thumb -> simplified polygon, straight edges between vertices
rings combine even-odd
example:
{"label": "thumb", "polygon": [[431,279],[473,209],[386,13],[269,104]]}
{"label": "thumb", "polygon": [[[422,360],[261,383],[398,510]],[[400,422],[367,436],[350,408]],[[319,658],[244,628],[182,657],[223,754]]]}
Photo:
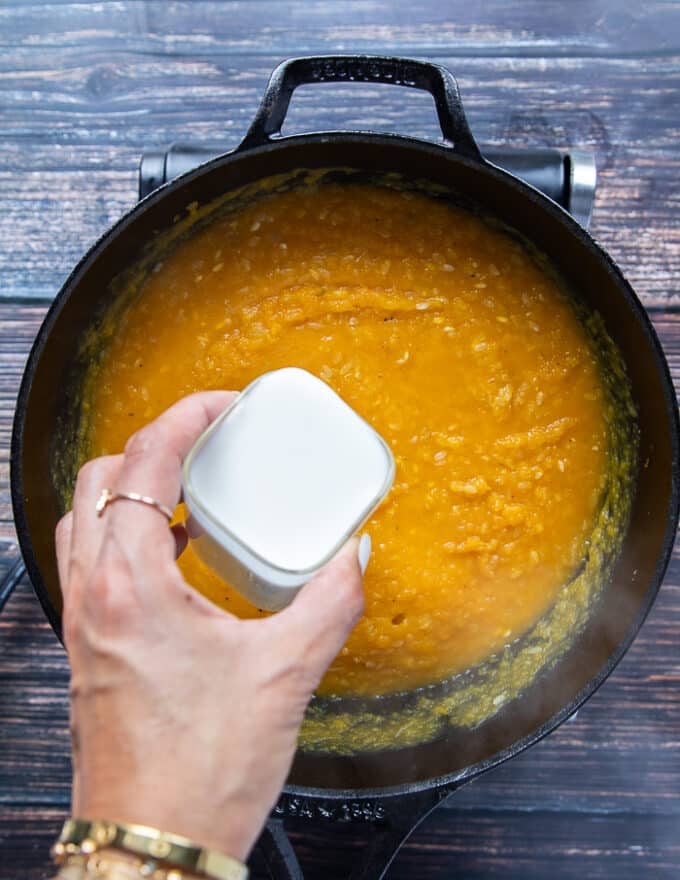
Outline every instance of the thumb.
{"label": "thumb", "polygon": [[371,551],[371,539],[365,533],[361,538],[353,537],[342,549],[315,577],[302,588],[290,606],[278,614],[275,618],[288,645],[295,645],[302,655],[308,671],[321,677],[342,647],[361,616],[364,606],[364,598],[362,577],[368,563]]}

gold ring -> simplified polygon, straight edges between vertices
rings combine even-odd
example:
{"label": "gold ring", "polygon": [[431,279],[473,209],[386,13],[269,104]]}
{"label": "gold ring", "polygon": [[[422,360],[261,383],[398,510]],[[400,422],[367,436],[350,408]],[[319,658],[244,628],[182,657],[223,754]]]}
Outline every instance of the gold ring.
{"label": "gold ring", "polygon": [[97,517],[101,517],[108,505],[118,500],[127,500],[141,503],[154,508],[167,518],[168,522],[172,521],[173,515],[173,511],[159,501],[147,496],[132,492],[128,493],[124,492],[113,492],[108,488],[104,488],[96,504]]}

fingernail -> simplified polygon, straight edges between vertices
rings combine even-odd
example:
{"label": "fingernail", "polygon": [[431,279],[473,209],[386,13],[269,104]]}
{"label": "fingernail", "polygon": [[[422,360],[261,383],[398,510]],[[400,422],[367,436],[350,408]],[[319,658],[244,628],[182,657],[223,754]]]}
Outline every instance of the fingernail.
{"label": "fingernail", "polygon": [[358,560],[362,575],[363,576],[366,570],[371,554],[371,539],[369,534],[365,533],[361,537],[358,548]]}

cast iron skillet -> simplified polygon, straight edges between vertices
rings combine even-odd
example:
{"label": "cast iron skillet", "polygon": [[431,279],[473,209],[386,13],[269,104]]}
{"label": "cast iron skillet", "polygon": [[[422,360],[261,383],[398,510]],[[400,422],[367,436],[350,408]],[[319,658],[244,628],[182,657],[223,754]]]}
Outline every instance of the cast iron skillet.
{"label": "cast iron skillet", "polygon": [[[611,259],[567,213],[544,196],[483,159],[469,129],[454,78],[443,67],[412,60],[364,56],[299,58],[282,64],[274,72],[252,125],[240,147],[159,188],[123,217],[82,259],[53,303],[32,349],[19,394],[11,451],[12,500],[20,544],[35,591],[55,631],[60,635],[60,600],[53,546],[53,529],[62,512],[53,484],[50,463],[58,418],[65,405],[74,355],[95,314],[108,300],[110,280],[139,256],[142,246],[164,229],[193,201],[203,205],[224,192],[263,177],[296,169],[346,166],[368,171],[392,172],[445,184],[519,231],[549,257],[584,300],[602,315],[610,334],[621,350],[629,373],[640,422],[640,466],[628,535],[611,582],[586,628],[567,655],[522,696],[477,729],[463,733],[455,731],[436,741],[405,749],[341,757],[298,754],[277,814],[374,821],[384,832],[354,876],[378,876],[409,828],[446,794],[474,776],[528,747],[566,719],[595,691],[624,654],[648,612],[659,587],[670,556],[678,518],[678,427],[675,397],[665,358],[643,307]],[[301,84],[331,81],[381,82],[427,90],[434,98],[444,141],[443,145],[399,136],[347,131],[278,138],[293,90]]]}

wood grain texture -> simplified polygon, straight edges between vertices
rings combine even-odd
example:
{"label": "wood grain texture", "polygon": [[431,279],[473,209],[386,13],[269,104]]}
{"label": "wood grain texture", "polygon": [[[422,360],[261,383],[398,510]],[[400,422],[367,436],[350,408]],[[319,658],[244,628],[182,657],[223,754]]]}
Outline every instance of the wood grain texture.
{"label": "wood grain texture", "polygon": [[[418,828],[397,857],[389,873],[390,880],[462,878],[466,880],[525,880],[530,877],[570,880],[580,876],[593,880],[639,880],[643,877],[676,880],[680,852],[677,823],[674,818],[611,815],[536,813],[531,817],[487,811],[438,809]],[[9,809],[0,805],[0,867],[6,880],[46,880],[52,876],[45,856],[67,814],[65,809],[24,807]],[[308,880],[343,880],[362,855],[366,842],[366,832],[347,825],[331,829],[297,825],[290,835]],[[264,875],[256,870],[251,873],[252,880],[264,880]]]}
{"label": "wood grain texture", "polygon": [[218,46],[226,52],[279,53],[310,51],[366,51],[379,45],[382,51],[449,52],[453,45],[458,53],[475,56],[539,54],[549,56],[613,56],[663,54],[678,47],[680,19],[677,3],[647,2],[643,11],[635,0],[579,2],[576,9],[558,0],[546,0],[538,10],[533,0],[488,0],[479,7],[461,2],[443,4],[427,0],[416,7],[384,0],[335,0],[331,2],[299,0],[283,3],[272,0],[206,2],[151,0],[144,2],[27,2],[23,0],[5,0],[0,19],[6,25],[4,43],[13,49],[33,51],[36,46],[70,46],[85,35],[113,48],[123,35],[133,51],[176,53],[190,47],[195,57]]}
{"label": "wood grain texture", "polygon": [[[462,878],[470,880],[525,880],[529,876],[566,880],[582,876],[592,880],[601,879],[638,880],[645,876],[676,878],[680,846],[676,820],[639,817],[537,812],[530,817],[475,810],[436,810],[416,831],[398,856],[389,873],[390,880],[412,880],[416,878]],[[308,868],[306,876],[312,880],[342,880],[353,863],[361,857],[362,842],[353,829],[337,829],[332,832],[302,829],[292,837],[300,858]]]}
{"label": "wood grain texture", "polygon": [[[297,54],[366,51],[429,57],[449,67],[458,77],[473,130],[481,144],[583,148],[595,151],[600,175],[592,231],[620,265],[650,310],[680,388],[680,238],[678,182],[680,175],[680,3],[603,0],[569,2],[521,0],[393,2],[389,0],[239,0],[184,2],[133,0],[86,2],[6,0],[0,5],[0,533],[0,577],[17,553],[10,506],[8,456],[14,402],[26,357],[48,303],[85,249],[136,200],[136,165],[142,150],[177,140],[237,144],[250,122],[271,69],[284,57]],[[664,586],[645,626],[612,677],[574,718],[534,748],[458,791],[418,829],[393,867],[389,877],[523,878],[676,878],[680,874],[680,551],[676,548]],[[0,880],[49,878],[46,851],[68,809],[70,774],[66,659],[25,578],[0,618]],[[437,139],[438,132],[431,98],[425,94],[379,86],[326,85],[298,90],[283,132],[346,128],[372,128]],[[297,826],[290,826],[309,880],[341,878],[365,847],[362,829]]]}

